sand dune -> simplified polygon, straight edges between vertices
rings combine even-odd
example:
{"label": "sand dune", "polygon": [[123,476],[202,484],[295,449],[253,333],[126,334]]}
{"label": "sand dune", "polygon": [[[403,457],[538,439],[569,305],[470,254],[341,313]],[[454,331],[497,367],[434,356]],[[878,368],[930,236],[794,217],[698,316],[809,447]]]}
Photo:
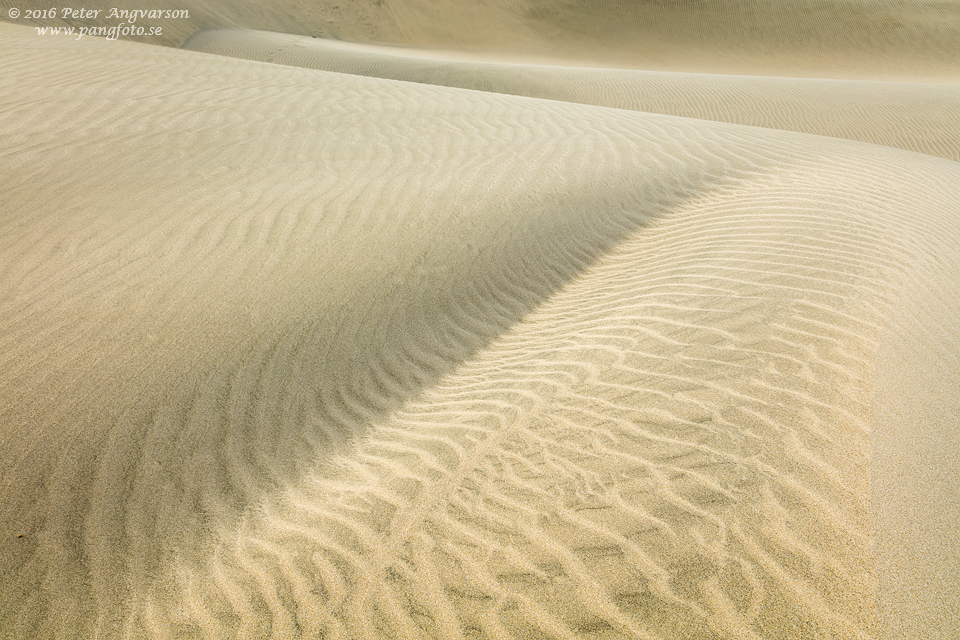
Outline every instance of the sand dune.
{"label": "sand dune", "polygon": [[[299,68],[120,41],[37,36],[31,28],[0,24],[0,171],[4,182],[0,222],[0,638],[771,638],[953,638],[960,622],[959,502],[960,172],[955,86],[904,82],[826,81],[564,68],[438,60],[264,32],[204,32],[187,47],[315,68]],[[423,5],[388,6],[398,33],[436,45],[443,15],[414,25]],[[503,16],[502,51],[516,53],[527,32],[501,5],[478,3],[477,14]],[[921,65],[954,22],[908,48],[904,68]],[[285,6],[231,25],[275,29]],[[224,26],[224,14],[251,11],[237,4],[209,12],[194,28]],[[766,36],[743,40],[721,64],[742,63]],[[581,15],[567,7],[532,21],[541,26]],[[591,41],[589,24],[567,53]],[[864,42],[880,33],[867,20]],[[722,32],[729,20],[699,31]]]}
{"label": "sand dune", "polygon": [[469,61],[439,60],[425,52],[410,53],[401,48],[353,44],[294,35],[244,30],[201,31],[184,42],[185,49],[307,68],[596,105],[837,137],[896,147],[960,161],[960,85],[899,82],[756,77],[648,71],[581,68]]}
{"label": "sand dune", "polygon": [[[28,26],[115,26],[123,20],[109,17],[111,10],[188,9],[188,17],[140,19],[138,24],[162,29],[159,34],[128,35],[126,39],[177,47],[198,30],[224,28],[248,28],[358,42],[374,42],[463,51],[515,60],[569,60],[580,66],[770,76],[873,79],[960,83],[960,57],[956,56],[960,33],[960,6],[953,0],[911,0],[905,3],[882,0],[597,0],[586,2],[570,0],[483,0],[469,3],[426,0],[316,0],[306,3],[295,0],[179,0],[173,5],[158,5],[150,0],[128,0],[118,7],[114,0],[84,0],[84,9],[102,11],[96,18],[64,17],[61,5],[55,17],[28,18],[26,8],[46,10],[55,5],[37,0],[0,0],[0,18]],[[10,19],[8,8],[20,8],[21,16]]]}

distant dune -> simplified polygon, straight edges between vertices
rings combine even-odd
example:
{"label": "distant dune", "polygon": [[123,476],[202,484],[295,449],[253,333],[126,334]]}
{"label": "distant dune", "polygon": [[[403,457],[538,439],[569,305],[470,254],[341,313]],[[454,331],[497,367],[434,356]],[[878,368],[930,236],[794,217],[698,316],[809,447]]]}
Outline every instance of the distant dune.
{"label": "distant dune", "polygon": [[[198,30],[224,28],[247,28],[356,42],[374,42],[465,51],[508,59],[549,59],[572,61],[581,66],[773,76],[960,82],[960,58],[955,54],[960,36],[960,4],[953,0],[913,0],[906,2],[875,0],[555,0],[482,0],[474,2],[445,2],[434,0],[317,0],[307,3],[296,0],[181,0],[169,5],[158,5],[150,0],[128,0],[119,6],[112,0],[84,0],[85,10],[101,10],[96,19],[63,17],[63,7],[36,1],[0,0],[1,19],[28,26],[70,26],[115,25],[122,21],[108,17],[111,10],[188,9],[189,18],[138,20],[137,25],[161,27],[161,34],[124,37],[146,43],[179,46]],[[57,18],[27,18],[26,8],[45,10],[58,7]],[[16,7],[22,12],[16,19],[10,18],[7,9]]]}
{"label": "distant dune", "polygon": [[243,30],[202,31],[189,38],[182,48],[266,62],[354,74],[634,110],[832,136],[907,149],[960,161],[960,85],[944,84],[713,75],[709,74],[584,68],[461,60],[440,60],[423,51],[413,53],[394,47],[375,47],[293,35]]}
{"label": "distant dune", "polygon": [[[413,639],[953,639],[960,625],[960,55],[960,4],[926,3],[702,3],[437,3],[385,0],[352,5],[195,4],[187,18],[150,43],[42,35],[27,18],[0,27],[0,476],[0,639],[76,638]],[[352,45],[310,34],[381,43]]]}

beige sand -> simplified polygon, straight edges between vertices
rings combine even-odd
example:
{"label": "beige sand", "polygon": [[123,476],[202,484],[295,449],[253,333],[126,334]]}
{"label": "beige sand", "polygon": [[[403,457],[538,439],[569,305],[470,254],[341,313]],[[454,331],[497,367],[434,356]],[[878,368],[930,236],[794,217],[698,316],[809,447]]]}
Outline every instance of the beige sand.
{"label": "beige sand", "polygon": [[[340,45],[322,47],[277,34],[211,32],[197,36],[242,56],[279,41],[273,60],[369,65],[352,71],[420,80],[411,82],[270,64],[128,42],[39,36],[30,28],[0,24],[0,176],[0,537],[0,638],[953,638],[960,621],[959,457],[960,453],[960,171],[955,87],[911,82],[832,82],[561,69],[436,61]],[[930,33],[920,44],[903,44],[903,69],[825,51],[809,56],[788,37],[730,38],[728,65],[764,65],[791,56],[815,70],[831,57],[855,77],[948,75],[952,18],[931,27],[918,18],[897,34]],[[423,4],[368,6],[391,12],[411,42],[464,45],[467,32],[439,37],[447,5],[417,23]],[[282,4],[234,25],[276,30]],[[506,25],[497,44],[504,56],[521,52],[520,27]],[[576,7],[559,4],[534,23],[581,19]],[[477,14],[493,26],[504,5],[478,2]],[[586,22],[565,55],[596,39]],[[225,26],[221,13],[195,28]],[[729,22],[696,28],[719,35]]]}

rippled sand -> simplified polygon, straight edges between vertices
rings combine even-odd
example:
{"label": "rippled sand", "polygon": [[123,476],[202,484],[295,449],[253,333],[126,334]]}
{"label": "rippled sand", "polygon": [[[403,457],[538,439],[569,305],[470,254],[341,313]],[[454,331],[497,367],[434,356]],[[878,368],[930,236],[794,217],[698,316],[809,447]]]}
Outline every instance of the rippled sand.
{"label": "rippled sand", "polygon": [[[788,38],[743,36],[700,70],[723,66],[741,76],[669,71],[642,47],[621,46],[632,70],[509,62],[534,44],[552,55],[578,53],[597,25],[582,23],[562,52],[500,17],[494,4],[472,9],[499,44],[446,32],[472,53],[460,55],[343,43],[300,35],[276,33],[284,4],[251,18],[238,2],[220,11],[199,3],[181,41],[152,44],[38,35],[32,26],[0,24],[0,394],[0,638],[691,639],[955,638],[960,619],[960,113],[960,88],[940,36],[960,27],[953,5],[899,15],[903,69],[830,52],[802,57]],[[451,46],[438,34],[447,6],[411,27],[424,8],[412,0],[393,7],[394,42]],[[741,75],[790,56],[809,78]],[[585,16],[572,4],[534,22],[560,25]],[[849,72],[846,81],[823,71],[830,55]],[[902,43],[922,31],[928,50]],[[724,27],[698,21],[702,36]]]}

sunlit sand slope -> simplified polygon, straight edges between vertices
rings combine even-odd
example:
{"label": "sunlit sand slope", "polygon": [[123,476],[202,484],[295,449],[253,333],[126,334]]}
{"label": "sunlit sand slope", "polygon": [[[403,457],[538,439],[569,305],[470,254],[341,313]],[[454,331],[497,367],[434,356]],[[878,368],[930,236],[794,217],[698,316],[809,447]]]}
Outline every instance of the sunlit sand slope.
{"label": "sunlit sand slope", "polygon": [[758,77],[529,65],[445,60],[429,57],[429,52],[409,53],[402,48],[378,47],[286,34],[240,30],[200,31],[185,42],[182,48],[286,65],[557,100],[803,132],[869,142],[960,160],[960,85],[895,82]]}
{"label": "sunlit sand slope", "polygon": [[[926,313],[921,306],[958,273],[960,164],[930,156],[786,132],[284,67],[119,42],[39,38],[26,29],[0,25],[0,171],[4,187],[0,220],[0,638],[869,638],[881,634],[876,587],[911,572],[919,629],[955,605],[956,530],[913,531],[914,539],[942,552],[935,567],[897,553],[895,520],[910,508],[917,471],[875,468],[888,491],[871,495],[871,436],[896,434],[905,400],[926,411],[954,407],[955,384],[932,374],[921,389],[887,384],[895,360],[921,364],[930,345],[957,354],[960,319],[951,301]],[[872,553],[876,511],[890,534],[878,566]],[[933,427],[946,460],[956,413]],[[880,604],[895,619],[904,603],[886,598]],[[892,409],[876,420],[872,401]]]}

